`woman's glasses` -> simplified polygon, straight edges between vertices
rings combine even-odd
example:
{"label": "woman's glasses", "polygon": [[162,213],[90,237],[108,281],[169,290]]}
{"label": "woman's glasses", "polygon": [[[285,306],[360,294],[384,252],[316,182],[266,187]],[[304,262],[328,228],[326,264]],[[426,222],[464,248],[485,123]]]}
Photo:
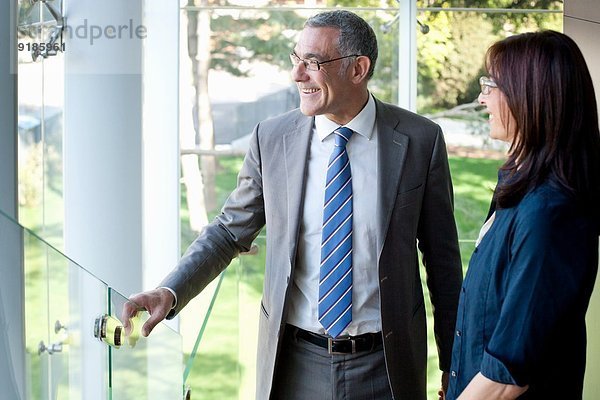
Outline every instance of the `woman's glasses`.
{"label": "woman's glasses", "polygon": [[479,82],[481,90],[482,95],[488,95],[491,93],[491,89],[493,88],[497,88],[498,87],[496,83],[492,78],[484,76],[483,76],[479,78]]}

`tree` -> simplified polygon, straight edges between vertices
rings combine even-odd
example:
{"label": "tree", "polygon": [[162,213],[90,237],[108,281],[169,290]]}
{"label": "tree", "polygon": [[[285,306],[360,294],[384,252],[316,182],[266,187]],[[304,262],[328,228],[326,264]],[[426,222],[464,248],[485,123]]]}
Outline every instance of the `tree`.
{"label": "tree", "polygon": [[[181,143],[194,148],[196,140],[191,135],[198,136],[199,147],[203,150],[213,150],[215,144],[213,121],[209,96],[208,74],[211,69],[226,71],[236,76],[247,76],[247,65],[255,61],[264,61],[281,66],[289,64],[289,53],[293,45],[293,35],[301,28],[303,19],[293,12],[276,12],[270,14],[249,9],[231,10],[219,10],[213,6],[228,5],[227,1],[189,0],[188,5],[192,8],[187,11],[187,49],[190,63],[193,92],[193,103],[191,112],[194,130],[188,129],[182,136]],[[188,204],[190,212],[190,221],[193,230],[199,231],[207,221],[206,213],[216,207],[215,180],[217,165],[215,157],[210,155],[200,156],[200,174],[196,165],[198,156],[193,155],[182,156],[183,177],[188,193]]]}

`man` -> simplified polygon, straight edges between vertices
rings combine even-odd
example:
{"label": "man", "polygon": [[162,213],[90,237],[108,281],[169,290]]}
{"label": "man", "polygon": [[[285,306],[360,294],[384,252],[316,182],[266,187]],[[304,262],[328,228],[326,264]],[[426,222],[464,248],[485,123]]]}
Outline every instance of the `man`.
{"label": "man", "polygon": [[[130,298],[152,314],[143,329],[146,336],[161,319],[175,315],[230,263],[231,258],[246,250],[266,223],[267,229],[267,251],[264,287],[260,316],[257,370],[257,399],[425,399],[427,346],[424,303],[418,264],[417,243],[422,252],[434,310],[435,328],[441,370],[448,371],[462,273],[453,212],[453,196],[444,141],[440,128],[431,121],[375,99],[366,88],[377,58],[377,42],[373,31],[365,21],[347,10],[321,13],[307,20],[291,58],[301,101],[300,109],[257,124],[237,184],[217,219],[205,228],[159,288]],[[124,320],[135,313],[136,307],[129,302],[124,311]]]}

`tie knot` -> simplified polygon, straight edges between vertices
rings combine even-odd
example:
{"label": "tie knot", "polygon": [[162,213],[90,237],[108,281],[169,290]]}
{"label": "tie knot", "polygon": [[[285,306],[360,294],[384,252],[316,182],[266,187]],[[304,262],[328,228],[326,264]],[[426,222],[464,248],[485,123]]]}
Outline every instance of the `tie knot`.
{"label": "tie knot", "polygon": [[345,147],[351,136],[352,136],[353,132],[351,129],[344,127],[340,127],[334,131],[335,137],[335,146],[341,147]]}

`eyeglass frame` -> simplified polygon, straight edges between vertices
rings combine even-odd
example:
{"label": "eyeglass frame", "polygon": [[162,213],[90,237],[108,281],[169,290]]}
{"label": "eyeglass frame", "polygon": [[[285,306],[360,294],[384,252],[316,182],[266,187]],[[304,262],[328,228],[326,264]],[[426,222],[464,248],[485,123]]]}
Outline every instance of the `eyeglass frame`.
{"label": "eyeglass frame", "polygon": [[495,79],[486,76],[482,76],[479,78],[479,82],[481,94],[485,95],[489,95],[491,93],[491,89],[494,88],[498,88],[498,86],[494,80]]}
{"label": "eyeglass frame", "polygon": [[[292,63],[294,67],[302,63],[307,70],[314,71],[318,71],[321,69],[321,65],[348,58],[353,57],[358,57],[363,56],[358,54],[349,55],[328,60],[324,61],[310,60],[303,59],[298,56],[295,52],[291,52],[289,56]],[[316,65],[316,69],[312,66]]]}

